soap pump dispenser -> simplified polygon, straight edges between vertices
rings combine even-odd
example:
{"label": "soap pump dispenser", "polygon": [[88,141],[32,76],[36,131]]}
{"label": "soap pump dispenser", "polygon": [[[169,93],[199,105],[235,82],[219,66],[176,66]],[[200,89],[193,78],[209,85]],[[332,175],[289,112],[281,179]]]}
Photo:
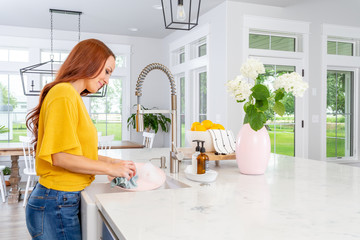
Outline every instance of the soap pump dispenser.
{"label": "soap pump dispenser", "polygon": [[200,141],[202,145],[202,147],[200,149],[200,153],[197,158],[197,174],[205,174],[208,169],[208,166],[209,158],[205,153],[204,142],[206,141]]}
{"label": "soap pump dispenser", "polygon": [[193,174],[197,174],[197,158],[200,153],[200,140],[193,140],[193,142],[197,142],[197,145],[195,149],[195,153],[193,154],[192,155],[192,168]]}

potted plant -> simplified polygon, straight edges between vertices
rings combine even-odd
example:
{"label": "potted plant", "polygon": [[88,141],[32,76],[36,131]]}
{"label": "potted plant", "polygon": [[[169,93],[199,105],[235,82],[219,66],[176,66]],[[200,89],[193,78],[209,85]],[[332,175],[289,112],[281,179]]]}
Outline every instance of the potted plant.
{"label": "potted plant", "polygon": [[[144,124],[145,131],[150,132],[150,130],[154,130],[155,133],[157,133],[159,129],[159,125],[163,132],[168,132],[170,128],[171,119],[160,113],[151,113],[147,114],[143,114]],[[128,129],[131,127],[136,130],[136,113],[133,113],[127,120],[127,125]],[[142,106],[142,109],[146,110],[150,110],[149,109]]]}
{"label": "potted plant", "polygon": [[0,125],[0,133],[4,133],[8,132],[8,130],[4,125]]}
{"label": "potted plant", "polygon": [[10,186],[9,178],[10,178],[11,173],[11,169],[9,167],[5,167],[3,170],[4,179],[5,179],[6,186]]}

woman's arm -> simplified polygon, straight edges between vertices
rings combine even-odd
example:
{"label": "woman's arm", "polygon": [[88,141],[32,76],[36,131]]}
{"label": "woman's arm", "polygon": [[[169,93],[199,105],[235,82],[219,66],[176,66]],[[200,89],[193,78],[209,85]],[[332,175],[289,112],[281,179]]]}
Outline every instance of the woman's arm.
{"label": "woman's arm", "polygon": [[136,169],[135,164],[131,161],[121,161],[112,163],[105,160],[105,158],[101,158],[104,159],[99,161],[92,160],[83,156],[80,156],[61,152],[52,155],[53,163],[54,166],[57,166],[73,172],[85,174],[90,174],[109,175],[115,177],[125,177],[128,179],[132,178],[136,173]]}
{"label": "woman's arm", "polygon": [[115,159],[101,155],[98,155],[98,160],[101,161],[109,163],[113,163],[118,159]]}

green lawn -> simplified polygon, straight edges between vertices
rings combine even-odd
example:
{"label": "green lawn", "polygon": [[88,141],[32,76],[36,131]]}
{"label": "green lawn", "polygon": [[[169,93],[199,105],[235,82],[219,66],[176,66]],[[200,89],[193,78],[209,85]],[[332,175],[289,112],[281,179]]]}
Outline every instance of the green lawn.
{"label": "green lawn", "polygon": [[[279,154],[290,156],[294,156],[294,133],[288,132],[284,132],[276,130],[276,153]],[[274,133],[273,131],[269,131],[269,134],[271,142],[271,151],[273,154],[275,149],[274,146]]]}
{"label": "green lawn", "polygon": [[[26,125],[24,124],[14,123],[13,126],[13,139],[9,142],[19,142],[19,136],[21,135],[26,136],[27,134]],[[5,140],[1,140],[0,143],[6,143],[9,141]]]}

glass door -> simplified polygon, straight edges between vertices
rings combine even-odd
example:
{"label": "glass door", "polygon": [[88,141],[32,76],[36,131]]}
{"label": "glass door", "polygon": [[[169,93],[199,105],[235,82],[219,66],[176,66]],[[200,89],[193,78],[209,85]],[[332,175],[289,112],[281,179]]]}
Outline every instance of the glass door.
{"label": "glass door", "polygon": [[[295,156],[295,99],[293,95],[289,93],[282,101],[285,107],[285,114],[282,116],[277,115],[272,109],[265,113],[268,120],[266,124],[267,129],[269,133],[271,141],[271,152],[273,153],[285,155],[290,156]],[[270,77],[264,78],[264,84],[268,86],[272,91],[272,83],[275,78],[280,75],[284,73],[290,73],[296,71],[295,66],[271,65],[264,65],[266,72]]]}
{"label": "glass door", "polygon": [[354,79],[354,71],[328,70],[327,75],[327,110],[326,133],[326,154],[327,158],[348,158],[354,156]]}
{"label": "glass door", "polygon": [[[270,109],[266,114],[268,120],[266,124],[271,140],[271,152],[282,155],[302,157],[306,156],[305,150],[307,147],[305,142],[304,119],[305,119],[304,98],[295,98],[292,94],[288,94],[282,101],[285,106],[285,114],[282,116],[277,115]],[[297,60],[262,57],[255,57],[263,62],[266,72],[267,77],[263,79],[263,83],[272,89],[272,84],[276,77],[284,73],[298,72],[300,75],[302,71],[301,61]]]}

